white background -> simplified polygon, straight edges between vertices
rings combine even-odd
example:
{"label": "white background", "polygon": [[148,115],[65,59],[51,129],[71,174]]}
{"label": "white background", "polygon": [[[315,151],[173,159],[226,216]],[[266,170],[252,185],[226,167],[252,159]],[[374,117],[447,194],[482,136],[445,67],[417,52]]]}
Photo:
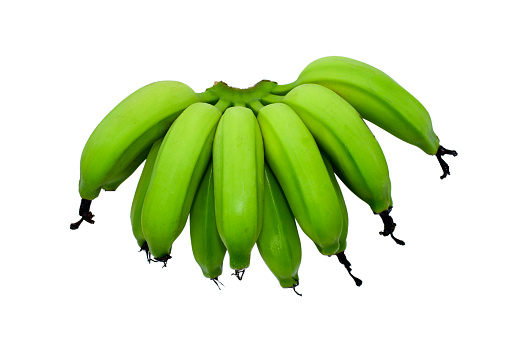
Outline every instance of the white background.
{"label": "white background", "polygon": [[[397,1],[262,1],[250,2],[228,1],[90,1],[45,1],[3,2],[0,8],[1,155],[1,241],[0,336],[7,338],[49,337],[54,338],[159,338],[200,336],[210,338],[306,337],[355,338],[447,338],[460,337],[507,338],[508,292],[507,267],[509,227],[506,214],[508,192],[506,156],[508,116],[507,19],[500,1],[427,1],[421,3]],[[226,257],[221,291],[202,274],[191,253],[188,226],[175,243],[167,268],[158,263],[147,264],[132,235],[129,216],[131,202],[141,168],[115,192],[103,192],[92,204],[96,222],[71,232],[69,224],[77,220],[80,198],[78,192],[79,164],[82,148],[95,126],[119,101],[138,88],[157,80],[179,80],[201,93],[220,79],[235,87],[248,87],[264,78],[284,84],[294,80],[307,63],[327,55],[348,56],[370,64],[386,72],[418,98],[430,112],[435,130],[445,147],[458,150],[458,157],[446,157],[452,176],[440,181],[441,170],[436,159],[371,125],[387,157],[393,187],[395,235],[408,243],[404,248],[377,234],[383,225],[365,204],[344,188],[350,219],[349,245],[346,252],[355,274],[365,282],[359,289],[336,259],[323,257],[302,233],[303,259],[299,273],[301,297],[279,285],[254,248],[251,264],[241,282],[231,276]]]}

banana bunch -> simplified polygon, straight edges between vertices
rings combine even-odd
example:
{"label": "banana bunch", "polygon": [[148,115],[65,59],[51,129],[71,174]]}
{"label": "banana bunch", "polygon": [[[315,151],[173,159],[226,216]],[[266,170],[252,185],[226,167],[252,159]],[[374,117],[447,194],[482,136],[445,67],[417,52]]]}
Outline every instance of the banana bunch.
{"label": "banana bunch", "polygon": [[228,251],[230,267],[239,281],[250,264],[251,254],[255,245],[267,266],[284,288],[294,288],[300,283],[298,274],[302,253],[298,228],[313,241],[321,255],[336,256],[359,287],[362,281],[351,274],[351,265],[345,255],[348,226],[347,210],[337,178],[352,192],[367,204],[373,213],[381,216],[384,226],[381,236],[390,236],[401,246],[404,242],[394,237],[395,223],[389,214],[393,206],[388,165],[381,147],[364,121],[370,121],[403,141],[416,146],[428,154],[436,156],[443,171],[442,179],[451,173],[443,155],[457,153],[440,146],[427,111],[414,97],[387,75],[374,67],[349,58],[333,56],[319,59],[308,64],[294,83],[282,85],[264,79],[249,89],[237,89],[219,81],[202,93],[196,93],[188,86],[178,81],[159,81],[141,88],[120,102],[95,128],[84,147],[80,164],[79,192],[82,199],[79,211],[81,219],[70,227],[77,230],[82,222],[95,223],[89,206],[102,190],[114,191],[144,162],[131,209],[132,230],[139,249],[145,251],[148,260],[167,263],[174,243],[182,232],[189,218],[192,252],[203,274],[217,284]]}

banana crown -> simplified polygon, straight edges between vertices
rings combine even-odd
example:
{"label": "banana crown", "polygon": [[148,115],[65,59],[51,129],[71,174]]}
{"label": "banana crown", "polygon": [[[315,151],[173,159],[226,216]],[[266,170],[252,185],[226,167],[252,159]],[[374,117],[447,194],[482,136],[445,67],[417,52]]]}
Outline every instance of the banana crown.
{"label": "banana crown", "polygon": [[245,106],[250,103],[257,101],[269,94],[272,89],[278,84],[271,81],[266,80],[262,80],[253,86],[245,89],[236,88],[228,86],[225,82],[220,81],[210,88],[206,90],[210,95],[211,98],[219,98],[234,104],[236,106]]}

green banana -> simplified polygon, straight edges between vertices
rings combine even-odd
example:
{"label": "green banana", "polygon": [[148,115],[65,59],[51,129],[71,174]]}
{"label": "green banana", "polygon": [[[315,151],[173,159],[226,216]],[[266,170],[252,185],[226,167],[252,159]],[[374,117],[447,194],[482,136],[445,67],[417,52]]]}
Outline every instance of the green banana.
{"label": "green banana", "polygon": [[347,259],[344,252],[347,246],[348,222],[348,215],[346,205],[340,188],[335,175],[332,164],[328,156],[323,152],[321,152],[324,163],[327,169],[328,174],[333,185],[336,195],[341,207],[342,213],[344,217],[344,222],[343,220],[344,227],[340,237],[340,247],[337,253],[335,254],[341,264],[343,264],[347,270],[349,274],[355,282],[357,286],[362,286],[362,281],[356,277],[351,273],[351,264]]}
{"label": "green banana", "polygon": [[384,223],[383,235],[390,235],[396,240],[392,234],[396,225],[392,222],[388,222],[389,213],[392,208],[391,185],[388,168],[384,154],[376,139],[362,118],[352,106],[333,91],[323,86],[314,84],[303,84],[294,88],[283,97],[277,96],[269,96],[263,99],[267,102],[280,101],[293,109],[306,125],[320,147],[329,157],[338,176],[353,193],[368,204],[374,213],[380,215]]}
{"label": "green banana", "polygon": [[388,168],[385,157],[381,148],[374,136],[356,110],[347,102],[331,90],[320,85],[312,84],[305,84],[297,87],[281,98],[281,102],[291,107],[301,119],[310,131],[319,147],[330,157],[339,177],[352,192],[368,204],[375,213],[380,213],[392,206],[391,187]]}
{"label": "green banana", "polygon": [[141,250],[144,250],[147,256],[147,259],[150,263],[150,254],[146,240],[143,234],[141,223],[141,216],[143,204],[150,181],[153,171],[154,166],[163,138],[161,138],[153,144],[148,155],[141,174],[135,193],[131,207],[131,211],[130,216],[133,234]]}
{"label": "green banana", "polygon": [[256,244],[262,258],[271,271],[276,277],[283,288],[295,288],[299,282],[298,271],[301,261],[302,253],[300,240],[294,217],[283,192],[277,180],[267,164],[266,163],[265,169],[264,210],[263,225]]}
{"label": "green banana", "polygon": [[427,110],[416,98],[385,73],[365,63],[349,58],[337,56],[330,56],[315,60],[306,66],[296,81],[290,84],[273,87],[272,94],[282,94],[299,85],[307,83],[319,84],[329,88],[340,95],[356,109],[362,117],[402,140],[418,147],[428,154],[437,156],[444,172],[441,178],[445,178],[449,174],[449,167],[440,156],[447,154],[457,155],[457,152],[446,149],[439,144],[439,139],[433,129],[431,119]]}
{"label": "green banana", "polygon": [[217,128],[213,148],[213,163],[215,208],[217,227],[220,236],[227,249],[230,259],[230,267],[235,270],[235,275],[241,280],[245,268],[249,267],[251,251],[259,235],[263,220],[264,156],[262,136],[255,116],[251,110],[245,107],[231,107],[226,110],[221,119]]}
{"label": "green banana", "polygon": [[80,166],[79,192],[82,199],[79,212],[82,219],[71,225],[71,229],[77,229],[83,220],[93,223],[90,207],[91,201],[98,196],[102,188],[112,190],[117,188],[143,161],[144,153],[148,154],[151,145],[165,134],[172,123],[185,108],[199,100],[198,95],[188,86],[178,81],[161,81],[150,84],[139,89],[126,98],[110,111],[94,130],[85,144],[81,157]]}
{"label": "green banana", "polygon": [[141,219],[142,230],[150,251],[156,260],[166,262],[170,257],[171,246],[182,231],[187,220],[195,193],[212,155],[212,145],[215,131],[222,112],[217,108],[209,104],[199,102],[191,105],[177,118],[164,138],[155,162],[153,172],[143,204]]}
{"label": "green banana", "polygon": [[334,255],[340,247],[339,241],[344,225],[340,206],[317,145],[310,132],[300,118],[287,104],[275,103],[260,108],[258,112],[258,120],[263,137],[265,149],[265,158],[281,186],[293,213],[299,225],[304,232],[317,246],[320,252],[325,255]]}
{"label": "green banana", "polygon": [[222,273],[223,262],[226,253],[226,249],[220,237],[216,226],[214,196],[214,187],[213,166],[211,161],[202,178],[194,199],[190,212],[190,234],[193,256],[200,267],[204,276],[213,280],[217,284],[217,279]]}

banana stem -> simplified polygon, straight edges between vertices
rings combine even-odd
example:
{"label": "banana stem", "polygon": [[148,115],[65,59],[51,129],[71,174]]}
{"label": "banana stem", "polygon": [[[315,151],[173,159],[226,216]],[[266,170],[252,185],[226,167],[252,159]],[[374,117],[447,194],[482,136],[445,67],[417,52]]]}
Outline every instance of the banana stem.
{"label": "banana stem", "polygon": [[256,115],[257,115],[259,110],[265,106],[258,100],[254,100],[256,101],[252,101],[247,104],[249,108],[251,108],[255,114]]}
{"label": "banana stem", "polygon": [[232,105],[239,107],[246,107],[246,103],[242,102],[234,102],[234,104]]}
{"label": "banana stem", "polygon": [[277,95],[271,94],[269,94],[261,98],[261,102],[265,104],[279,103],[283,101],[284,97],[284,96]]}
{"label": "banana stem", "polygon": [[205,91],[197,94],[200,102],[212,103],[218,100],[218,96],[213,93],[212,91],[208,90]]}
{"label": "banana stem", "polygon": [[271,93],[281,95],[283,95],[287,93],[298,85],[298,80],[288,84],[282,85],[277,85],[272,88]]}
{"label": "banana stem", "polygon": [[223,114],[224,112],[227,108],[231,106],[231,102],[222,98],[220,98],[218,102],[215,105]]}

